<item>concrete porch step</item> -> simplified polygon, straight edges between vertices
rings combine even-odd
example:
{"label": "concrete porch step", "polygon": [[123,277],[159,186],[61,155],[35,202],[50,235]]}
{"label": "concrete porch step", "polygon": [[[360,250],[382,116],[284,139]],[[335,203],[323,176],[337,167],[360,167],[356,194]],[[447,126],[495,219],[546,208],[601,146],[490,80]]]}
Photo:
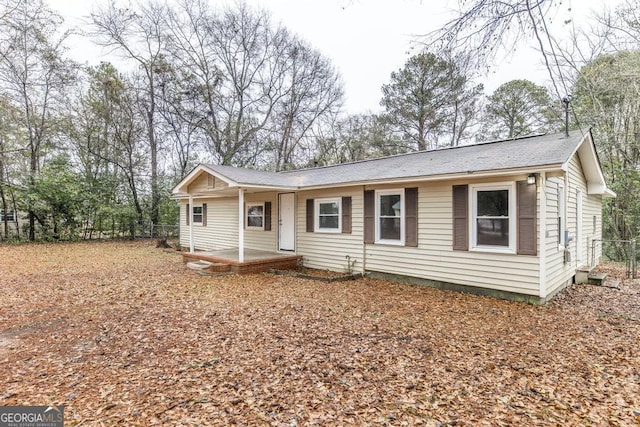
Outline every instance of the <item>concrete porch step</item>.
{"label": "concrete porch step", "polygon": [[186,264],[189,269],[195,270],[199,273],[225,273],[231,271],[231,265],[224,263],[212,262],[201,260],[200,261],[190,262]]}
{"label": "concrete porch step", "polygon": [[614,289],[620,290],[620,282],[619,280],[609,279],[605,281],[602,286]]}
{"label": "concrete porch step", "polygon": [[187,265],[188,268],[194,270],[205,270],[211,267],[212,263],[207,261],[200,260],[198,261],[192,262],[188,262]]}
{"label": "concrete porch step", "polygon": [[593,285],[602,286],[605,281],[607,274],[605,273],[599,273],[591,272],[588,276],[588,284]]}
{"label": "concrete porch step", "polygon": [[587,265],[583,265],[576,270],[575,281],[575,283],[580,284],[585,284],[589,283],[588,276],[594,271],[594,267],[589,266]]}

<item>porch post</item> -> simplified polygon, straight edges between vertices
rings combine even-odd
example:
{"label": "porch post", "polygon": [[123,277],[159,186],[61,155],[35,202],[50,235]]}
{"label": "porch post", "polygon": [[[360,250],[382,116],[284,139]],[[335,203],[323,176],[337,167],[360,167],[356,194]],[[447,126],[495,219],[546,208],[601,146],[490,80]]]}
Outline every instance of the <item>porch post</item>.
{"label": "porch post", "polygon": [[189,226],[189,248],[190,254],[194,252],[193,230],[193,220],[191,212],[193,211],[193,199],[192,195],[189,195],[189,208],[186,213],[188,217],[187,219]]}
{"label": "porch post", "polygon": [[244,260],[244,190],[241,188],[239,188],[238,193],[238,262],[243,264]]}

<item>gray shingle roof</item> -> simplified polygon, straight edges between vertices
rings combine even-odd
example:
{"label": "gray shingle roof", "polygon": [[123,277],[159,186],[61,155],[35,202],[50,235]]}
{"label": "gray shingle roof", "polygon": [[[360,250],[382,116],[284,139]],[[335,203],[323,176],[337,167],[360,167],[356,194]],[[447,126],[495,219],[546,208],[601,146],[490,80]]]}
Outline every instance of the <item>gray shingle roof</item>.
{"label": "gray shingle roof", "polygon": [[580,132],[574,131],[568,138],[562,133],[541,135],[438,150],[426,151],[316,168],[277,173],[252,170],[216,165],[205,165],[215,172],[239,184],[250,185],[294,187],[298,188],[346,184],[359,182],[413,178],[476,172],[481,172],[560,165],[567,161],[576,150],[583,138]]}
{"label": "gray shingle roof", "polygon": [[215,172],[219,175],[232,181],[239,184],[262,186],[291,187],[298,187],[298,179],[281,173],[263,171],[219,165],[206,164],[205,166]]}

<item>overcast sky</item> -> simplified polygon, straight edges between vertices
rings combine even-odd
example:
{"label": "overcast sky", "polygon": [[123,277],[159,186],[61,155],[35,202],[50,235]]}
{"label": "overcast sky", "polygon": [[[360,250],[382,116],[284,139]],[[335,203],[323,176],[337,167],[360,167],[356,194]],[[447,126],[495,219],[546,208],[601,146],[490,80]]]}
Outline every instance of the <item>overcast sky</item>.
{"label": "overcast sky", "polygon": [[[417,53],[419,48],[415,45],[416,36],[436,29],[449,19],[457,4],[456,0],[247,0],[248,4],[269,10],[274,22],[282,24],[308,41],[331,60],[342,76],[345,87],[346,100],[345,107],[349,113],[377,112],[380,108],[381,86],[389,81],[390,73],[401,68],[410,56]],[[497,65],[495,70],[484,79],[485,93],[489,94],[502,83],[517,78],[526,78],[546,86],[546,77],[538,55],[531,47],[523,46],[517,54]],[[569,19],[577,25],[584,25],[591,10],[601,10],[606,0],[564,0],[554,20],[554,34],[562,34],[567,30],[562,23]],[[76,22],[79,17],[88,15],[96,1],[80,0],[49,0],[51,7],[65,16],[69,24]],[[98,50],[73,39],[77,48],[72,51],[74,59],[91,64],[107,59],[96,54]],[[214,4],[229,3],[225,0],[209,0]],[[610,7],[619,0],[610,0],[605,3]]]}

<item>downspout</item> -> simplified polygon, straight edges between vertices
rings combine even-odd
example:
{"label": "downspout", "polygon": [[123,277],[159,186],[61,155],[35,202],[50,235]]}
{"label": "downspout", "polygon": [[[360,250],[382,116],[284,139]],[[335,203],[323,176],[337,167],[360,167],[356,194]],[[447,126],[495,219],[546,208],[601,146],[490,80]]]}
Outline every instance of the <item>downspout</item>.
{"label": "downspout", "polygon": [[238,262],[243,264],[244,260],[244,198],[244,190],[241,188],[239,188],[238,193]]}
{"label": "downspout", "polygon": [[193,199],[192,195],[189,195],[189,208],[187,212],[187,220],[189,224],[189,249],[190,253],[194,252],[193,228],[193,219],[191,213],[193,210]]}
{"label": "downspout", "polygon": [[539,200],[540,198],[539,208],[540,212],[539,217],[539,242],[540,247],[539,252],[539,295],[540,299],[545,299],[547,295],[546,270],[546,254],[547,232],[547,210],[546,187],[546,172],[539,172]]}

